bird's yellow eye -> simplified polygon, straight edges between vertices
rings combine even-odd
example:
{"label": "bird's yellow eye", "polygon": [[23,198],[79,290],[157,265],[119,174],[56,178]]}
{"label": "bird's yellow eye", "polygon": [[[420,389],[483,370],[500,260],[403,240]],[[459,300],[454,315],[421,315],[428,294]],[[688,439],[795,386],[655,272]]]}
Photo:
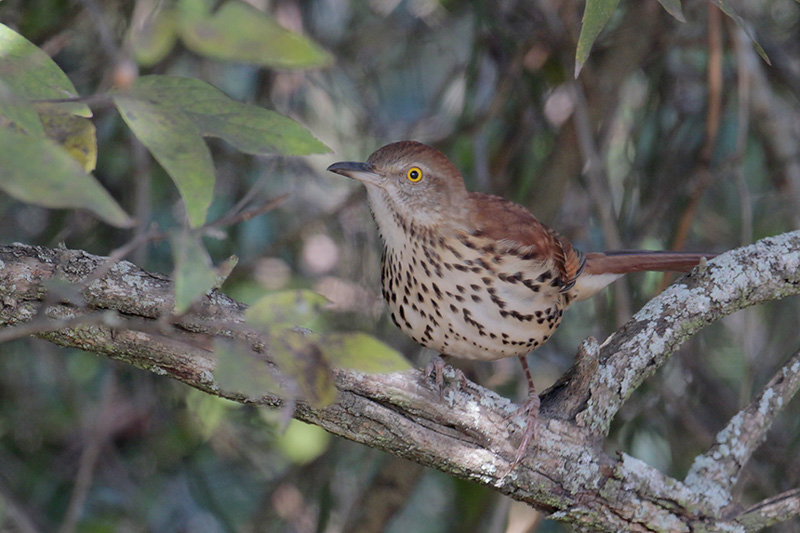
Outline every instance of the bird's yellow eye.
{"label": "bird's yellow eye", "polygon": [[418,167],[411,167],[407,172],[407,179],[412,182],[419,182],[422,178],[422,170]]}

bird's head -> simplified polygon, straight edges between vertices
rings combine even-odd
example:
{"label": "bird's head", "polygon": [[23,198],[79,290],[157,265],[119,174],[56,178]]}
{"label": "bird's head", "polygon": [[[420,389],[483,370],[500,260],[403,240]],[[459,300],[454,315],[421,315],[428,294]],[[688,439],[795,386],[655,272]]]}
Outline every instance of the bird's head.
{"label": "bird's head", "polygon": [[391,219],[398,216],[421,227],[437,226],[450,218],[459,216],[467,194],[461,174],[440,151],[415,141],[401,141],[384,146],[369,156],[367,162],[339,162],[329,166],[327,170],[361,181],[366,186],[376,221],[383,230],[386,225],[396,222]]}

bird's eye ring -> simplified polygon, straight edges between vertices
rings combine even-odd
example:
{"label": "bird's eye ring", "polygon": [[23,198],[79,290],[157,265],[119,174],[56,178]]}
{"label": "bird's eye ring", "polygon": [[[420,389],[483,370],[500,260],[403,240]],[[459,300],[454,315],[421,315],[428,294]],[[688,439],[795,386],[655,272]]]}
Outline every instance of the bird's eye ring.
{"label": "bird's eye ring", "polygon": [[420,181],[422,178],[422,170],[418,167],[411,167],[406,174],[408,180],[415,183]]}

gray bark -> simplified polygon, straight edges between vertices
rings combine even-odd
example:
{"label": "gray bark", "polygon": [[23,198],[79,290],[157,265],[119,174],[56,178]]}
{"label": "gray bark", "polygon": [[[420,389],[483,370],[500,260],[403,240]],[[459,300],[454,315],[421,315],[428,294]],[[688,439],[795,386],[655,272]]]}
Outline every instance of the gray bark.
{"label": "gray bark", "polygon": [[709,323],[746,307],[800,293],[800,230],[762,240],[709,261],[659,295],[601,345],[585,341],[573,368],[544,395],[537,445],[514,471],[504,476],[521,437],[523,418],[504,419],[516,409],[509,400],[471,383],[440,398],[418,370],[381,375],[334,370],[338,401],[320,410],[300,400],[290,403],[270,394],[254,400],[238,390],[223,390],[214,379],[213,337],[234,337],[245,342],[267,362],[270,356],[262,337],[243,322],[245,306],[214,290],[183,316],[173,316],[172,282],[125,261],[116,262],[80,251],[15,245],[0,246],[0,341],[31,334],[60,345],[82,348],[185,383],[206,392],[235,400],[293,409],[292,415],[343,437],[480,484],[527,503],[580,529],[610,531],[752,531],[800,514],[800,494],[795,489],[743,510],[731,496],[740,471],[764,438],[773,418],[800,388],[800,353],[794,355],[765,387],[718,435],[713,448],[697,458],[685,482],[671,478],[623,452],[612,458],[602,450],[602,441],[616,412],[637,387],[666,361],[679,345]]}

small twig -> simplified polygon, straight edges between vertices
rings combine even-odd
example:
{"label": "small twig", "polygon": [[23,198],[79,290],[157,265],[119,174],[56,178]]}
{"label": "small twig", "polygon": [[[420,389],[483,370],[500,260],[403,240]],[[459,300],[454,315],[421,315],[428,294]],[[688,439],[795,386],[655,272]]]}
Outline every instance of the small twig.
{"label": "small twig", "polygon": [[100,94],[95,94],[83,96],[78,96],[67,98],[43,99],[32,99],[28,101],[35,104],[40,103],[50,103],[54,104],[63,103],[84,103],[90,106],[97,104],[111,104],[111,97],[106,93],[98,93]]}
{"label": "small twig", "polygon": [[85,432],[86,442],[81,454],[73,492],[65,515],[58,533],[71,533],[75,530],[91,486],[94,473],[103,445],[107,442],[110,435],[113,431],[114,425],[107,426],[110,417],[109,414],[116,383],[114,372],[112,369],[106,378],[98,411],[88,423],[89,426]]}
{"label": "small twig", "polygon": [[[284,203],[286,199],[290,196],[290,193],[285,193],[256,207],[246,210],[239,206],[244,203],[241,201],[224,216],[203,226],[203,229],[214,228],[218,228],[232,225],[249,220],[266,213],[274,209]],[[247,199],[246,196],[243,200]]]}
{"label": "small twig", "polygon": [[[39,531],[33,519],[21,504],[2,486],[0,486],[0,504],[2,508],[5,520],[0,524],[4,526],[3,531],[15,531],[21,533],[36,533]],[[11,527],[7,528],[11,523]]]}
{"label": "small twig", "polygon": [[[152,211],[152,185],[151,181],[152,161],[146,148],[134,135],[129,134],[129,144],[133,154],[134,208],[134,216],[136,223],[134,230],[134,237],[137,238],[149,232],[152,227],[151,223]],[[147,264],[148,250],[145,246],[131,252],[134,264]]]}
{"label": "small twig", "polygon": [[735,521],[745,527],[745,531],[755,531],[787,520],[793,517],[800,515],[800,488],[796,488],[785,492],[771,498],[766,499],[759,503],[750,507],[738,516]]}
{"label": "small twig", "polygon": [[708,105],[706,119],[706,142],[700,155],[704,162],[711,162],[716,145],[722,113],[722,100],[723,78],[722,66],[723,58],[722,31],[722,14],[719,8],[708,2],[709,28],[708,41],[709,53],[708,76]]}
{"label": "small twig", "polygon": [[112,61],[116,60],[119,55],[119,48],[108,22],[109,18],[104,15],[100,6],[96,0],[79,0],[88,13],[97,32],[100,38],[101,49]]}
{"label": "small twig", "polygon": [[[776,416],[800,389],[800,351],[797,351],[789,360],[749,404],[730,420],[727,426],[717,434],[715,442],[706,453],[696,458],[686,478],[686,484],[704,494],[720,507],[726,505],[731,497],[731,492],[738,479],[742,469],[763,441]],[[724,498],[728,501],[719,501]]]}
{"label": "small twig", "polygon": [[144,245],[157,240],[162,240],[168,238],[168,234],[158,230],[157,224],[153,223],[146,232],[140,233],[127,243],[113,250],[105,260],[101,266],[97,269],[80,284],[79,289],[80,290],[106,275],[114,265],[131,253]]}
{"label": "small twig", "polygon": [[[622,249],[622,241],[614,214],[613,199],[609,190],[608,178],[602,167],[602,158],[595,141],[587,103],[580,83],[571,82],[573,97],[575,104],[574,120],[580,148],[585,164],[589,192],[600,221],[606,245],[610,249]],[[613,288],[617,301],[616,311],[617,316],[616,323],[621,325],[632,313],[632,299],[625,284],[617,283]]]}
{"label": "small twig", "polygon": [[262,187],[271,176],[271,170],[267,168],[258,179],[248,190],[237,203],[226,212],[219,220],[227,219],[242,211],[256,196],[260,191]]}
{"label": "small twig", "polygon": [[752,197],[747,186],[742,163],[744,159],[747,142],[750,135],[750,120],[751,98],[754,68],[746,51],[751,46],[744,31],[737,27],[732,31],[732,35],[736,57],[738,85],[737,130],[736,148],[733,158],[734,172],[736,187],[740,197],[741,213],[741,244],[752,242],[754,213]]}
{"label": "small twig", "polygon": [[[706,116],[706,137],[704,145],[700,153],[700,163],[697,170],[692,178],[693,184],[687,205],[680,218],[670,246],[671,250],[681,250],[685,248],[692,227],[704,193],[713,182],[711,164],[716,146],[722,115],[723,75],[723,54],[721,13],[720,9],[708,2],[708,44],[709,54],[707,80],[708,84],[708,104]],[[659,292],[664,290],[672,280],[671,276],[665,274],[659,286]]]}
{"label": "small twig", "polygon": [[66,319],[52,319],[42,313],[34,319],[29,322],[15,326],[7,327],[0,330],[0,343],[2,343],[21,338],[27,337],[32,335],[74,328],[78,326],[94,323],[108,322],[109,314],[116,315],[115,311],[105,311],[81,315]]}
{"label": "small twig", "polygon": [[390,456],[383,463],[377,473],[370,482],[360,484],[364,488],[360,502],[352,507],[344,531],[359,531],[363,533],[378,533],[386,531],[388,524],[396,514],[398,510],[405,506],[412,492],[417,486],[421,476],[426,471],[421,465],[412,463],[407,460]]}

